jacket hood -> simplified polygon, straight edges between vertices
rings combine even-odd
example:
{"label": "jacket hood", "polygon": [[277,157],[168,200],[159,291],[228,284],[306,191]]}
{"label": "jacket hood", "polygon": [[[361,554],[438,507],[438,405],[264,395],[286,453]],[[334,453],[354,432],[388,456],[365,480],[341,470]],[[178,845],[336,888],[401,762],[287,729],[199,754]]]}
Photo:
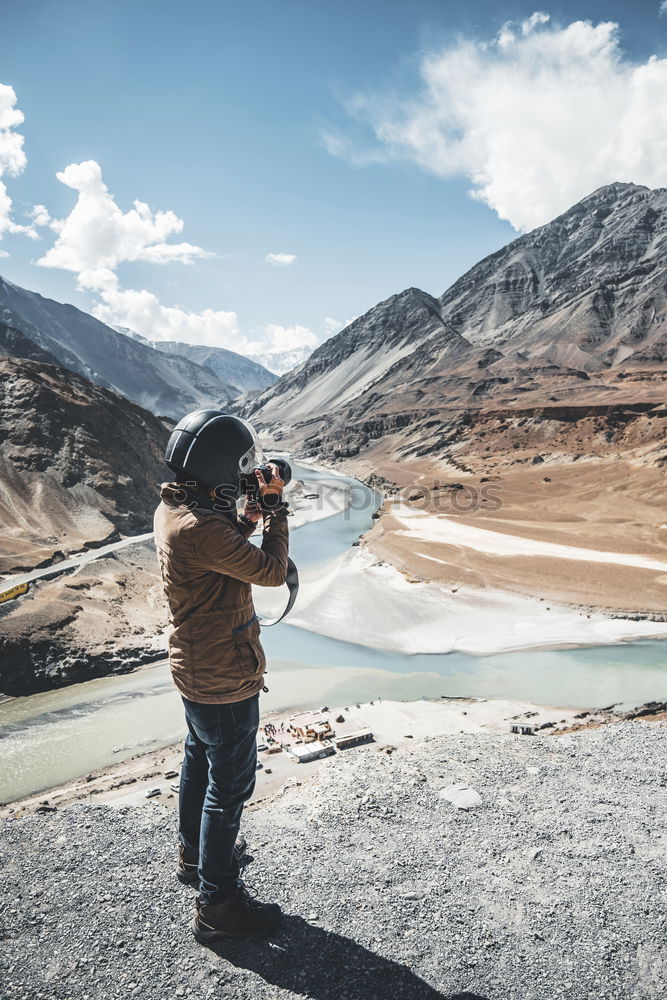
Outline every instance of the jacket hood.
{"label": "jacket hood", "polygon": [[175,507],[179,506],[187,502],[187,496],[188,488],[174,482],[169,483],[162,483],[160,491],[160,497],[168,506]]}

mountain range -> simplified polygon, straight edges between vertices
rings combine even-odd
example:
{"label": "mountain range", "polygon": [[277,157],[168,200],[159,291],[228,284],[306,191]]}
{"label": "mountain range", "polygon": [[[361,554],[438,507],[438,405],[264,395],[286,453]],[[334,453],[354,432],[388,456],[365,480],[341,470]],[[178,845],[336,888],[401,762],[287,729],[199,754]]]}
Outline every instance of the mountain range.
{"label": "mountain range", "polygon": [[210,351],[203,359],[210,363],[200,363],[188,355],[189,345],[173,344],[173,353],[163,349],[155,350],[152,343],[119,332],[72,305],[62,304],[0,278],[0,320],[56,359],[59,364],[99,385],[114,390],[153,412],[177,419],[193,409],[211,407],[227,408],[232,401],[246,392],[272,384],[276,377],[267,370],[235,353]]}
{"label": "mountain range", "polygon": [[[73,550],[150,530],[157,493],[157,485],[164,477],[163,453],[170,430],[160,419],[111,390],[95,385],[82,376],[53,364],[48,355],[32,348],[21,333],[0,323],[0,573],[37,567],[64,549]],[[34,353],[32,358],[7,356],[8,349]]]}
{"label": "mountain range", "polygon": [[[598,190],[543,227],[520,237],[475,265],[439,297],[411,287],[378,304],[313,352],[307,361],[240,409],[273,444],[326,465],[336,465],[370,484],[386,497],[372,530],[364,538],[365,557],[397,568],[411,581],[435,582],[457,593],[461,587],[521,595],[576,608],[583,612],[665,620],[667,605],[665,485],[667,462],[667,190],[613,183]],[[632,553],[627,566],[616,553]]]}
{"label": "mountain range", "polygon": [[[247,404],[242,412],[275,438],[315,458],[370,460],[374,454],[399,461],[428,458],[432,461],[470,466],[470,451],[479,453],[482,468],[490,442],[483,444],[471,427],[497,437],[483,414],[503,411],[510,425],[538,409],[543,417],[590,412],[597,404],[604,425],[628,405],[652,406],[663,402],[667,338],[667,190],[615,183],[598,190],[548,224],[521,237],[479,262],[438,298],[412,287],[378,304],[322,345],[305,362]],[[505,432],[498,446],[510,446]],[[613,427],[601,426],[601,438]],[[522,448],[515,460],[527,458]]]}
{"label": "mountain range", "polygon": [[[64,305],[0,279],[0,576],[55,563],[72,552],[150,531],[160,482],[169,476],[162,457],[173,420],[198,407],[231,407],[233,399],[244,399],[275,381],[276,375],[234,352],[181,344],[157,345],[127,331],[117,331],[72,306]],[[73,572],[42,579],[21,600],[0,604],[0,687],[5,693],[20,694],[129,669],[163,657],[166,621],[162,590],[152,542],[112,552]]]}
{"label": "mountain range", "polygon": [[253,394],[263,390],[277,381],[279,377],[257,362],[237,353],[224,348],[183,343],[178,341],[152,341],[128,330],[121,331],[158,351],[169,354],[181,356],[209,370],[240,396],[249,393]]}
{"label": "mountain range", "polygon": [[168,473],[160,459],[172,422],[194,408],[231,408],[234,399],[242,401],[276,381],[276,376],[256,363],[231,351],[172,342],[165,344],[152,342],[132,332],[115,330],[73,306],[62,304],[0,278],[0,525],[0,574],[35,567],[63,552],[149,529],[156,498],[156,485]]}
{"label": "mountain range", "polygon": [[[411,287],[374,306],[280,379],[233,352],[175,342],[153,343],[130,331],[116,331],[72,306],[58,303],[0,279],[0,574],[37,567],[73,550],[148,530],[160,480],[167,474],[161,456],[173,420],[195,407],[221,405],[251,419],[268,441],[304,457],[341,465],[389,495],[407,487],[408,499],[428,496],[420,513],[441,514],[438,498],[468,486],[476,496],[488,482],[502,489],[502,508],[493,513],[481,507],[438,522],[441,533],[455,522],[477,529],[482,516],[497,534],[609,552],[642,553],[659,564],[664,557],[664,474],[667,463],[667,191],[617,183],[598,190],[546,226],[520,237],[474,266],[439,297]],[[1,606],[0,684],[17,694],[133,667],[162,655],[164,612],[153,549],[145,545],[109,554],[75,575],[40,583],[25,599]],[[403,571],[409,579],[514,591],[622,614],[663,614],[667,575],[636,565],[602,573],[599,563],[558,558],[517,558],[510,543],[507,557],[487,552],[484,544],[461,547],[431,536],[433,520],[407,522],[386,506],[364,542],[369,553]],[[410,523],[425,535],[419,543],[410,532]]]}

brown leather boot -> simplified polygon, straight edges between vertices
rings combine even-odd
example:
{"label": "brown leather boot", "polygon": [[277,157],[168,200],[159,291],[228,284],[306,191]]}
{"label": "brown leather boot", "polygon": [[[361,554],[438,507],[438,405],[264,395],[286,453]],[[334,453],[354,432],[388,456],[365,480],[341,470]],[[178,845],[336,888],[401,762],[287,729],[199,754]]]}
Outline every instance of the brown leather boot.
{"label": "brown leather boot", "polygon": [[282,914],[280,907],[276,904],[263,903],[250,894],[242,883],[230,899],[218,904],[205,904],[197,897],[196,904],[196,913],[191,925],[195,937],[201,944],[209,944],[226,939],[254,939],[262,937],[278,927]]}
{"label": "brown leather boot", "polygon": [[[198,855],[190,851],[181,844],[179,844],[179,855],[176,872],[176,876],[182,883],[195,888],[199,888],[198,863]],[[246,851],[247,845],[246,839],[240,834],[235,843],[234,850],[234,855],[236,863],[240,865],[242,859]]]}

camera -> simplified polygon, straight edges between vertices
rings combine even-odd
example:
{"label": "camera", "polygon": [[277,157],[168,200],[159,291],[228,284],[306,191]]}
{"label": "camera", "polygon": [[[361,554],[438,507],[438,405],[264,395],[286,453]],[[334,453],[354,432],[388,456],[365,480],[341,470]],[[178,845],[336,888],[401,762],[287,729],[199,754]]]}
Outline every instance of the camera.
{"label": "camera", "polygon": [[273,475],[272,471],[268,464],[274,464],[278,469],[278,473],[286,485],[291,481],[292,475],[292,471],[288,462],[283,459],[270,459],[267,463],[260,466],[249,474],[241,476],[240,481],[240,492],[259,501],[259,485],[255,472],[259,471],[267,484],[269,483]]}

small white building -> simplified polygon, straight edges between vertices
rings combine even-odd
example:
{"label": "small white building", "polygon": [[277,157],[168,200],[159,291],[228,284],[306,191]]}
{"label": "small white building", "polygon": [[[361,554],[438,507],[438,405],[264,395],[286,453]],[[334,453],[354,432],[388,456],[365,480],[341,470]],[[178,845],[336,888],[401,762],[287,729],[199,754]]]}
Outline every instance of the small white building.
{"label": "small white building", "polygon": [[373,732],[369,729],[365,729],[342,735],[333,739],[333,742],[337,750],[341,750],[360,745],[374,741]]}
{"label": "small white building", "polygon": [[335,748],[332,742],[328,740],[320,740],[304,744],[294,744],[289,747],[289,752],[300,762],[307,762],[328,756],[335,753]]}

